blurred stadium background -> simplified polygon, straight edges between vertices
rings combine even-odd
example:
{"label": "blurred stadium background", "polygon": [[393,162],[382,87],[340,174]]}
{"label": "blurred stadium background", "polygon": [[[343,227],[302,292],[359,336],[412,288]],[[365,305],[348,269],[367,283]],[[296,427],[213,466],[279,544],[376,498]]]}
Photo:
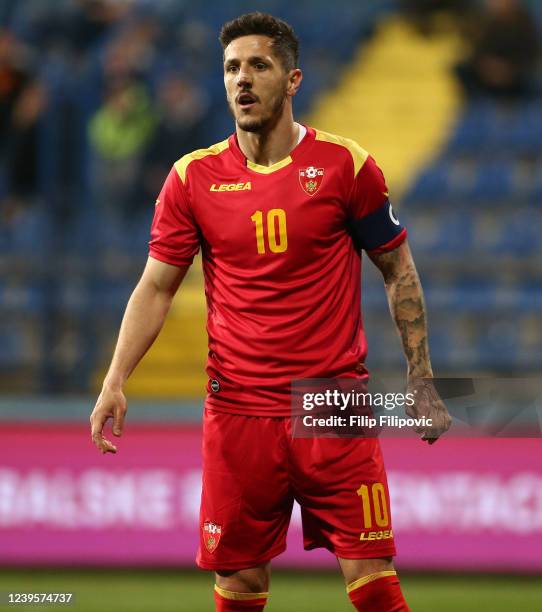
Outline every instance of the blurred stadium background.
{"label": "blurred stadium background", "polygon": [[[99,457],[90,443],[86,423],[110,357],[124,305],[143,267],[154,200],[171,164],[185,152],[222,140],[233,128],[224,100],[218,31],[222,22],[250,9],[270,12],[291,21],[302,42],[303,87],[294,104],[298,118],[319,128],[354,138],[373,154],[385,172],[396,209],[407,227],[429,305],[433,365],[440,376],[537,376],[542,368],[542,80],[538,61],[542,2],[506,0],[419,0],[339,1],[233,0],[226,3],[180,0],[0,0],[0,444],[0,590],[75,590],[77,610],[211,610],[211,576],[193,571],[199,486],[199,431],[206,347],[204,298],[200,263],[193,266],[160,337],[128,384],[129,423],[117,457]],[[398,563],[413,610],[542,610],[542,454],[537,440],[449,440],[427,450],[414,440],[385,441],[400,555]],[[299,517],[294,516],[288,553],[280,560],[269,610],[349,610],[334,563],[325,553],[301,553]],[[388,313],[381,281],[367,265],[363,308],[369,339],[369,367],[378,377],[403,372],[403,359]]]}

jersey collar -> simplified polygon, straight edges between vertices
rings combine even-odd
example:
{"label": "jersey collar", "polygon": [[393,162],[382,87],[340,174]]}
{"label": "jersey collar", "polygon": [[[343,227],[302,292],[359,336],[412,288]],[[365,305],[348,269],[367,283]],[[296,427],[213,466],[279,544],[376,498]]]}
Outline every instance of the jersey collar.
{"label": "jersey collar", "polygon": [[257,164],[247,159],[244,155],[239,146],[236,133],[233,133],[229,138],[229,147],[234,157],[240,161],[245,167],[254,172],[261,174],[271,174],[289,165],[301,155],[315,140],[315,131],[310,127],[306,126],[307,132],[299,144],[297,144],[287,157],[270,166],[265,166]]}

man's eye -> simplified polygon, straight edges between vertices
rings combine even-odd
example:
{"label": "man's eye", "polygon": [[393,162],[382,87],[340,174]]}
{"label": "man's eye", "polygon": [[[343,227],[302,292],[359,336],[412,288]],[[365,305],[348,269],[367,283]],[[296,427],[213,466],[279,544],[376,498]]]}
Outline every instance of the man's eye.
{"label": "man's eye", "polygon": [[261,62],[256,64],[256,68],[259,70],[263,70],[266,69],[267,65],[265,63],[261,63]]}
{"label": "man's eye", "polygon": [[237,71],[237,67],[233,65],[229,65],[231,66],[227,67],[227,72],[235,72]]}

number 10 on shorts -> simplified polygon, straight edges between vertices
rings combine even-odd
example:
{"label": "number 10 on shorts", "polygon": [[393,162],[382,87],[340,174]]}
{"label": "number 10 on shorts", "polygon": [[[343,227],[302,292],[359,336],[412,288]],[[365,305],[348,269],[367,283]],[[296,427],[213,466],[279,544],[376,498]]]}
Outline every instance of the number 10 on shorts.
{"label": "number 10 on shorts", "polygon": [[[363,520],[365,531],[374,527],[381,528],[389,526],[389,514],[384,485],[379,482],[370,485],[364,484],[360,486],[356,493],[361,498],[363,514]],[[364,530],[359,538],[362,540],[385,539],[393,537],[392,530],[388,531],[372,531],[367,534]]]}

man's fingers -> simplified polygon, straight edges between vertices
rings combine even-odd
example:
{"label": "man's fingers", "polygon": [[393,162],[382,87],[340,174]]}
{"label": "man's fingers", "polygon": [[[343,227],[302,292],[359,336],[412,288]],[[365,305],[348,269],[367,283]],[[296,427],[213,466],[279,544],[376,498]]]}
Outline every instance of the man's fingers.
{"label": "man's fingers", "polygon": [[[411,407],[409,406],[405,408],[405,412],[407,416],[413,419],[415,419],[419,417],[418,413]],[[420,435],[424,433],[426,428],[425,427],[420,425],[418,426],[414,425],[413,428],[416,434]]]}
{"label": "man's fingers", "polygon": [[424,429],[422,437],[422,441],[427,441],[430,445],[435,443],[439,437],[443,434],[450,428],[452,421],[445,408],[441,408],[441,413],[435,417],[433,417],[433,425]]}
{"label": "man's fingers", "polygon": [[412,418],[418,418],[422,416],[432,423],[430,425],[414,427],[415,432],[422,437],[421,439],[431,445],[435,443],[438,438],[450,428],[452,421],[445,404],[440,397],[433,385],[426,382],[422,385],[416,386],[414,392],[418,395],[414,405],[405,408],[406,414]]}
{"label": "man's fingers", "polygon": [[126,412],[125,407],[121,407],[117,406],[114,411],[113,430],[113,434],[119,438],[122,434],[124,424],[124,420]]}
{"label": "man's fingers", "polygon": [[90,417],[91,429],[91,435],[94,441],[95,436],[101,436],[102,431],[107,417],[103,416],[99,416],[99,413],[93,412]]}
{"label": "man's fingers", "polygon": [[[407,407],[405,410],[406,415],[411,418],[413,419],[417,419],[421,416],[420,415],[417,411],[410,407]],[[421,435],[426,431],[427,427],[426,427],[422,425],[413,425],[413,429],[416,434]]]}
{"label": "man's fingers", "polygon": [[105,438],[102,433],[104,425],[108,417],[97,414],[92,414],[90,418],[91,424],[91,433],[92,439],[96,447],[103,453],[116,453],[117,449],[110,441]]}
{"label": "man's fingers", "polygon": [[443,432],[438,433],[433,430],[426,430],[421,437],[421,440],[428,443],[430,445],[434,444],[439,438],[440,436]]}
{"label": "man's fingers", "polygon": [[111,453],[115,454],[117,451],[117,447],[110,442],[110,441],[105,438],[102,437],[102,442],[101,449],[103,454],[107,453]]}
{"label": "man's fingers", "polygon": [[104,454],[108,452],[112,453],[116,453],[117,449],[110,441],[103,437],[102,432],[97,432],[92,434],[92,438],[94,443],[99,450]]}
{"label": "man's fingers", "polygon": [[421,439],[426,442],[430,445],[434,444],[438,439],[439,438],[430,437],[426,437],[424,435]]}
{"label": "man's fingers", "polygon": [[421,440],[428,443],[430,445],[434,444],[441,436],[445,431],[436,432],[435,430],[429,430],[431,431],[427,431],[422,435]]}

